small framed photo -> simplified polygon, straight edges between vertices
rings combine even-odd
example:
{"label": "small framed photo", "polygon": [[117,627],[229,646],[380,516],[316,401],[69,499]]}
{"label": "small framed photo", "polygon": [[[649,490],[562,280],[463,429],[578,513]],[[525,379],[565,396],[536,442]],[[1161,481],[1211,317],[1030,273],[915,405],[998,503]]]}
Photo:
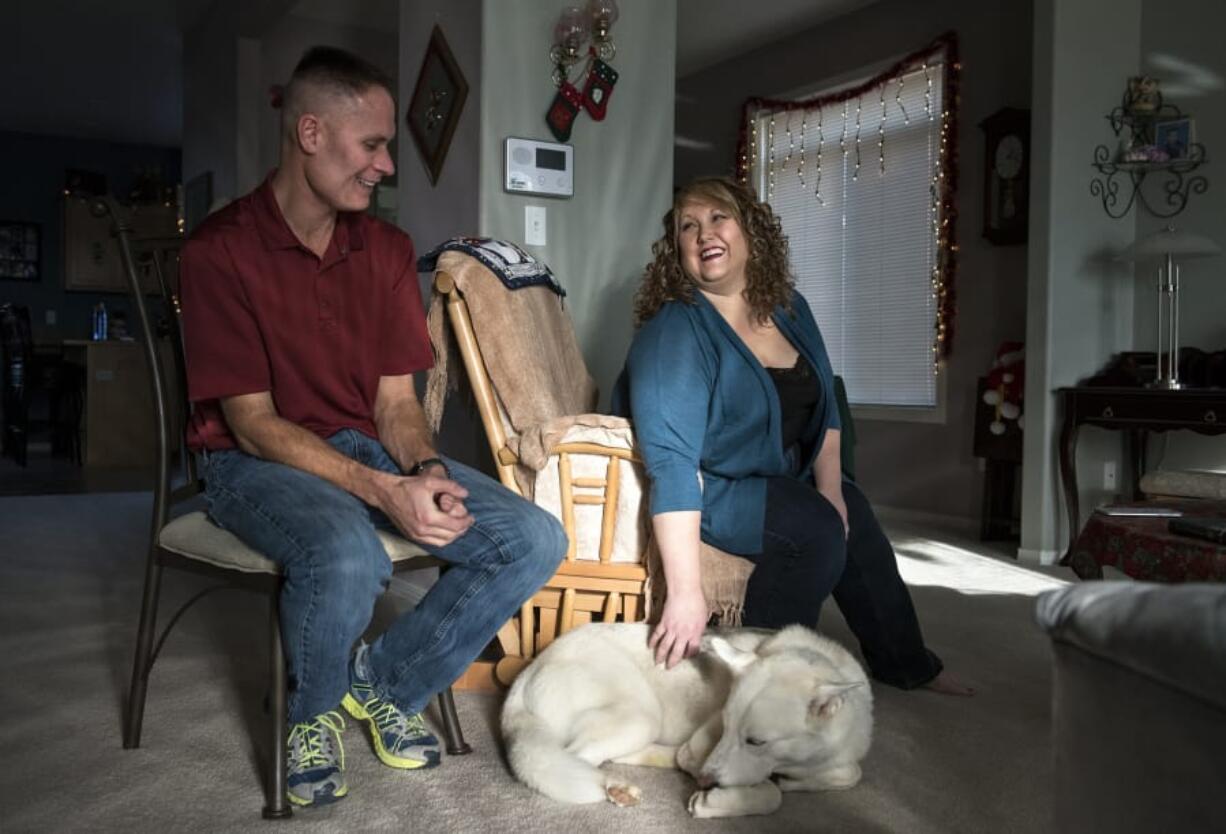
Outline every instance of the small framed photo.
{"label": "small framed photo", "polygon": [[15,221],[0,221],[0,279],[6,279],[37,282],[41,280],[40,262],[41,258],[40,239],[40,226],[35,223]]}
{"label": "small framed photo", "polygon": [[406,121],[415,145],[421,156],[432,186],[436,184],[468,92],[468,86],[438,24],[433,28],[406,116]]}
{"label": "small framed photo", "polygon": [[1187,117],[1183,118],[1155,122],[1154,143],[1157,147],[1166,151],[1169,159],[1174,160],[1187,159],[1191,153],[1192,146],[1195,140],[1193,119]]}

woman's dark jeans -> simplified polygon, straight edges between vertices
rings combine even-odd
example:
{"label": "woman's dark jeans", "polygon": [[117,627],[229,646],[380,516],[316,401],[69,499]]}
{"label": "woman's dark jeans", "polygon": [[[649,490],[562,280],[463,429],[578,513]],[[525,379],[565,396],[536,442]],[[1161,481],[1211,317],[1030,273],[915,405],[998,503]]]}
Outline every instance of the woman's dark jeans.
{"label": "woman's dark jeans", "polygon": [[749,557],[756,565],[748,583],[743,621],[746,626],[777,628],[797,623],[816,628],[822,603],[832,594],[860,646],[870,672],[879,681],[902,688],[914,688],[933,679],[943,669],[940,659],[926,648],[908,589],[898,573],[895,555],[865,496],[851,481],[842,482],[850,531],[845,539],[842,521],[833,505],[811,485],[791,478],[780,477],[768,479],[762,553]]}

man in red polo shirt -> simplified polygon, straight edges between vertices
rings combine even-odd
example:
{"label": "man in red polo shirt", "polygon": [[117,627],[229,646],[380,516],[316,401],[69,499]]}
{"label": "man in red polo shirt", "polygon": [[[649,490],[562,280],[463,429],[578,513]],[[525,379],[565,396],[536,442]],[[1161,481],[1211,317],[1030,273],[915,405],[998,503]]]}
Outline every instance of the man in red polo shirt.
{"label": "man in red polo shirt", "polygon": [[[432,365],[412,242],[405,233],[366,214],[375,185],[395,170],[387,148],[397,124],[390,80],[372,64],[341,50],[318,46],[305,53],[284,93],[280,165],[259,188],[206,219],[184,246],[180,273],[189,394],[194,406],[187,436],[204,461],[210,517],[283,568],[280,613],[289,680],[289,800],[303,806],[331,803],[347,794],[339,735],[345,724],[338,706],[369,725],[376,755],[393,768],[424,768],[439,763],[438,743],[419,715],[430,698],[454,681],[521,604],[551,576],[566,551],[566,537],[555,519],[481,474],[436,452],[415,393],[412,374]],[[414,610],[400,618],[379,638],[354,650],[392,571],[376,533],[378,527],[394,529],[452,565]]]}

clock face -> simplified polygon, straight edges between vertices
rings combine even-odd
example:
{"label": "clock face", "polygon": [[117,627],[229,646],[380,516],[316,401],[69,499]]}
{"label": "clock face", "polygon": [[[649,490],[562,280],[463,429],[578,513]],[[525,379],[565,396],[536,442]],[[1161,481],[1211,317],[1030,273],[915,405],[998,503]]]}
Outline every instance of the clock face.
{"label": "clock face", "polygon": [[1021,172],[1024,156],[1024,149],[1021,137],[1011,134],[1003,137],[997,146],[995,157],[995,172],[1003,179],[1013,179]]}

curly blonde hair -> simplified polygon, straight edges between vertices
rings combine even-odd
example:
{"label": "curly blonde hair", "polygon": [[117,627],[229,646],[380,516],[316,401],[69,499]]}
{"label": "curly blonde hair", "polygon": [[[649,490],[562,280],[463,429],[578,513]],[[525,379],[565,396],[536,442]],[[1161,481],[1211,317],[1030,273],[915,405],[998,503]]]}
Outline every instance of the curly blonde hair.
{"label": "curly blonde hair", "polygon": [[713,204],[728,211],[740,227],[749,245],[744,296],[758,322],[767,322],[777,305],[789,308],[794,280],[788,267],[788,243],[778,218],[767,203],[759,201],[749,188],[725,177],[698,178],[677,191],[671,208],[663,217],[664,234],[652,245],[653,259],[647,266],[634,300],[635,327],[639,326],[654,316],[666,302],[676,300],[693,303],[694,283],[682,269],[677,241],[679,212],[684,205],[697,202]]}

